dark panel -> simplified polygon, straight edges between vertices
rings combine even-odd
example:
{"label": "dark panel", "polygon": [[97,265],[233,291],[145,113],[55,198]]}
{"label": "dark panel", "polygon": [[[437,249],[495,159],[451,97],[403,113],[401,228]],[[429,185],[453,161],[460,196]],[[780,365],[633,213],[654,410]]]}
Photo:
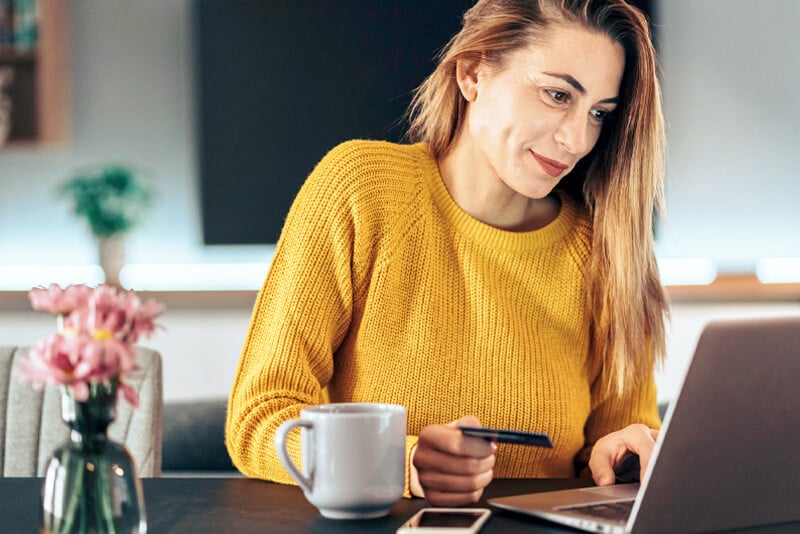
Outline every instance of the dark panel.
{"label": "dark panel", "polygon": [[194,9],[198,114],[199,168],[201,179],[204,242],[208,244],[254,244],[275,242],[295,194],[317,161],[333,146],[349,138],[400,139],[406,126],[399,122],[410,100],[410,91],[432,71],[434,55],[460,27],[460,16],[471,0],[385,0],[195,0]]}

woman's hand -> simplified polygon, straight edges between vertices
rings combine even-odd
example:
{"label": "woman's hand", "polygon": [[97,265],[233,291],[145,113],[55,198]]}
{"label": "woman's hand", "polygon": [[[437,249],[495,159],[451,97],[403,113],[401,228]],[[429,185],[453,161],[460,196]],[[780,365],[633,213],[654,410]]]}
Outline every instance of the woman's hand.
{"label": "woman's hand", "polygon": [[492,481],[497,445],[482,438],[464,436],[457,425],[482,426],[475,416],[466,416],[445,425],[430,425],[420,430],[418,443],[411,455],[411,480],[410,487],[412,495],[425,498],[433,506],[456,506],[473,503],[479,500],[485,487]]}
{"label": "woman's hand", "polygon": [[659,433],[658,429],[653,429],[641,424],[633,424],[615,432],[610,433],[597,441],[592,450],[589,462],[589,468],[595,483],[599,486],[614,484],[616,476],[615,471],[631,454],[639,455],[640,471],[640,481],[643,477],[651,457],[654,445]]}

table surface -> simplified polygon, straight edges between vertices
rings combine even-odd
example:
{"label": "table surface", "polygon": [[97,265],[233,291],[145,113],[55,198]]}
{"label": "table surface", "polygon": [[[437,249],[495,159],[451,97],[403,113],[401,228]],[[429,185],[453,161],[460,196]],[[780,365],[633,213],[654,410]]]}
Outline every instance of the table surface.
{"label": "table surface", "polygon": [[[300,488],[245,478],[148,478],[143,480],[149,533],[234,532],[240,534],[255,532],[288,533],[394,533],[403,522],[426,504],[423,499],[401,499],[384,518],[364,520],[331,520],[325,518],[306,500]],[[40,532],[42,478],[0,478],[0,531],[22,534]],[[495,510],[481,533],[577,532],[571,529],[532,518],[528,518]],[[494,480],[485,493],[482,506],[487,498],[526,492],[560,489],[588,485],[591,481],[572,479]],[[797,532],[799,525],[795,524],[769,528],[771,532]]]}

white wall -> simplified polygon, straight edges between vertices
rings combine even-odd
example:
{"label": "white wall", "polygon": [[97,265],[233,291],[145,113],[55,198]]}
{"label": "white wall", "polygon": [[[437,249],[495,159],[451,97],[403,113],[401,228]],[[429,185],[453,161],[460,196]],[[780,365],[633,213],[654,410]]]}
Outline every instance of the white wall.
{"label": "white wall", "polygon": [[[659,41],[663,64],[664,100],[669,125],[668,204],[671,225],[661,229],[657,252],[660,257],[712,256],[721,263],[722,270],[751,271],[759,256],[800,256],[800,240],[793,234],[800,225],[800,210],[795,209],[800,188],[795,152],[800,143],[800,70],[794,68],[800,55],[800,39],[796,39],[796,24],[800,17],[800,2],[793,0],[663,0],[658,3]],[[229,261],[269,261],[270,251],[264,247],[207,247],[202,245],[195,160],[190,0],[138,0],[132,3],[83,0],[70,3],[73,131],[71,143],[61,148],[0,150],[0,265],[92,263],[96,252],[80,221],[69,215],[67,205],[53,198],[53,186],[80,167],[113,161],[128,162],[152,174],[159,196],[148,220],[131,235],[127,258],[134,263]]]}
{"label": "white wall", "polygon": [[[127,259],[134,263],[254,261],[269,264],[269,247],[204,247],[202,243],[195,162],[190,0],[137,0],[133,2],[73,1],[70,8],[73,130],[70,144],[56,148],[0,150],[0,265],[93,263],[95,250],[83,227],[52,194],[54,186],[79,167],[113,161],[129,162],[151,173],[159,194],[150,218],[131,235]],[[668,205],[671,215],[671,229],[662,229],[657,249],[660,256],[713,256],[732,270],[750,269],[758,256],[788,255],[800,257],[800,210],[796,208],[800,184],[795,157],[800,138],[800,70],[794,68],[800,53],[794,27],[800,18],[800,2],[789,0],[661,0],[659,17],[665,104],[669,125]],[[162,318],[169,330],[157,334],[150,344],[164,353],[166,398],[177,399],[227,395],[251,310],[242,307],[225,310],[171,310]],[[659,376],[660,398],[669,398],[676,387],[703,323],[711,316],[795,312],[798,305],[735,305],[676,305],[670,339],[669,366]],[[53,324],[41,313],[0,311],[0,341],[32,342],[49,332]]]}
{"label": "white wall", "polygon": [[269,261],[268,247],[203,247],[201,232],[195,150],[190,5],[190,0],[137,0],[133,2],[110,2],[103,0],[70,1],[72,134],[68,145],[57,147],[0,149],[0,265],[83,264],[96,262],[94,245],[80,220],[70,215],[68,204],[54,196],[55,186],[83,167],[113,162],[128,163],[149,175],[158,196],[146,222],[130,235],[126,259],[133,263],[186,263],[210,261]]}
{"label": "white wall", "polygon": [[800,19],[800,3],[795,0],[660,0],[659,5],[659,42],[663,68],[663,94],[668,127],[668,174],[666,193],[671,228],[663,228],[657,250],[660,256],[693,256],[714,258],[723,271],[751,272],[759,257],[782,256],[800,257],[800,238],[796,235],[800,224],[800,171],[796,162],[800,140],[800,44],[795,27]]}

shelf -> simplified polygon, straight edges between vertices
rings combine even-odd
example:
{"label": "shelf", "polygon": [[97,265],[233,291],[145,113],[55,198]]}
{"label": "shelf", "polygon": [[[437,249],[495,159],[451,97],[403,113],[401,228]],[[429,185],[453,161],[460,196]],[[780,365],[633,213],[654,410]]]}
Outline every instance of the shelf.
{"label": "shelf", "polygon": [[[722,275],[709,285],[697,286],[667,286],[666,290],[671,303],[708,303],[745,302],[800,303],[800,283],[784,284],[763,284],[752,274]],[[232,309],[251,308],[255,302],[257,290],[201,290],[197,291],[137,291],[141,298],[153,298],[165,304],[168,309]],[[0,291],[0,311],[20,311],[31,310],[26,291]]]}
{"label": "shelf", "polygon": [[37,54],[35,49],[27,50],[19,50],[9,46],[2,45],[0,48],[0,63],[5,64],[30,63],[35,62],[37,58]]}
{"label": "shelf", "polygon": [[671,302],[796,302],[800,303],[800,283],[783,283],[767,284],[760,282],[754,274],[747,273],[745,274],[732,274],[720,275],[712,284],[691,286],[667,286],[666,289]]}
{"label": "shelf", "polygon": [[[142,299],[155,299],[165,305],[168,311],[172,309],[251,309],[255,302],[258,292],[254,290],[228,290],[214,291],[204,290],[202,291],[137,291],[137,295]],[[32,311],[27,291],[0,291],[0,312],[9,312]]]}
{"label": "shelf", "polygon": [[10,66],[14,72],[12,86],[4,91],[12,100],[12,123],[11,134],[2,149],[44,144],[59,144],[68,141],[70,121],[69,106],[70,70],[68,64],[68,8],[66,0],[39,0],[37,7],[38,42],[34,48],[21,50],[8,46],[0,46],[0,66]]}

